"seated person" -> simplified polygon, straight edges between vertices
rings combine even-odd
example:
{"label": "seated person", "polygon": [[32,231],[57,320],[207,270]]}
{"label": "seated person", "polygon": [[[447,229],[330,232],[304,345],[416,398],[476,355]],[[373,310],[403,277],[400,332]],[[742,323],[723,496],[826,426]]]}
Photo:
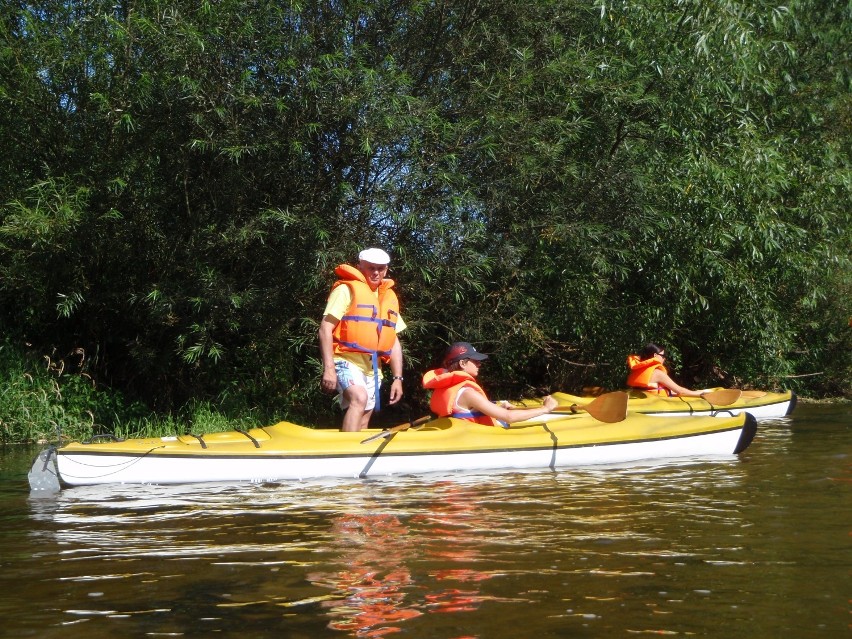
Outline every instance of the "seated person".
{"label": "seated person", "polygon": [[672,396],[700,397],[704,391],[691,390],[677,384],[669,375],[664,365],[665,357],[664,349],[650,342],[637,354],[628,355],[627,364],[630,370],[627,380],[627,387],[663,395]]}
{"label": "seated person", "polygon": [[476,381],[481,364],[489,356],[479,352],[468,342],[457,342],[450,346],[443,360],[443,368],[428,371],[423,377],[423,387],[433,391],[429,408],[440,417],[453,417],[487,425],[508,427],[509,424],[537,417],[550,412],[557,406],[557,401],[548,395],[544,398],[542,406],[533,408],[514,408],[506,404],[499,406],[490,401],[484,391]]}

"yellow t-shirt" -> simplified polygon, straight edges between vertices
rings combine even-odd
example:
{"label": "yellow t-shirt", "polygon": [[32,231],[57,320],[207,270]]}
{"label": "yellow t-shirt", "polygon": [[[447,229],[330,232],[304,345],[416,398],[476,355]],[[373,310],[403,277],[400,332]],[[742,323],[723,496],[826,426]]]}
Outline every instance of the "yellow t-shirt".
{"label": "yellow t-shirt", "polygon": [[[339,320],[345,315],[351,305],[352,299],[350,287],[345,285],[340,285],[333,289],[329,296],[323,316],[329,315]],[[366,374],[372,375],[372,359],[370,355],[352,352],[342,352],[340,353],[335,353],[335,358],[340,358],[351,362],[357,366]],[[406,325],[400,314],[397,318],[395,332],[398,334],[404,330]],[[373,291],[377,299],[378,299],[378,291]],[[379,377],[381,380],[381,371],[379,371]]]}

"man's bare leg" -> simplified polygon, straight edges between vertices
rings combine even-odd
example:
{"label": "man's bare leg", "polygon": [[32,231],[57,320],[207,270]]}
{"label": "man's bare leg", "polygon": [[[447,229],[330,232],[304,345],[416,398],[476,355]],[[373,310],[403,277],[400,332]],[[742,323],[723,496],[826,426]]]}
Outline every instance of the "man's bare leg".
{"label": "man's bare leg", "polygon": [[351,385],[343,392],[343,396],[348,402],[348,406],[342,422],[341,431],[346,432],[356,432],[364,428],[364,416],[368,422],[372,411],[365,412],[367,397],[367,392],[365,387],[356,385]]}

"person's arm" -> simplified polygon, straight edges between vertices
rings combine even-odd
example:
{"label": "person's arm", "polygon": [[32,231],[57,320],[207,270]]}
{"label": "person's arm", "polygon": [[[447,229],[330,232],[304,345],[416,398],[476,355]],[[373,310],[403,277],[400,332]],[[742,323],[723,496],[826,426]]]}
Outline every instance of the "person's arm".
{"label": "person's arm", "polygon": [[495,404],[479,393],[467,391],[456,401],[460,407],[485,414],[499,421],[509,424],[541,416],[552,411],[559,403],[549,395],[544,398],[542,407],[528,408],[508,409]]}
{"label": "person's arm", "polygon": [[401,346],[398,338],[396,338],[391,351],[390,362],[391,373],[393,378],[390,390],[389,404],[395,404],[402,398],[403,394],[402,374],[403,368],[403,356]]}
{"label": "person's arm", "polygon": [[703,391],[694,391],[679,385],[671,379],[669,375],[658,369],[656,369],[651,376],[650,381],[661,385],[681,396],[694,397],[700,397]]}
{"label": "person's arm", "polygon": [[323,373],[321,383],[321,387],[324,392],[333,393],[336,391],[337,383],[337,377],[334,362],[333,339],[333,332],[339,321],[337,318],[331,315],[325,315],[320,324],[318,334],[321,359],[323,367]]}

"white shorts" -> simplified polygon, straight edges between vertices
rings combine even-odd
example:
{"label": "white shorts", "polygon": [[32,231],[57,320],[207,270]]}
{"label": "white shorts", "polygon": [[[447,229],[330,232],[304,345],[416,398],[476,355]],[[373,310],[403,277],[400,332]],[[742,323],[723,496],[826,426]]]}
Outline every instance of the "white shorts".
{"label": "white shorts", "polygon": [[[367,402],[365,407],[365,411],[373,410],[375,406],[376,394],[376,380],[373,374],[365,374],[356,364],[340,358],[334,360],[337,377],[337,390],[340,395],[341,407],[347,410],[349,403],[342,394],[346,389],[353,385],[365,387],[367,392]],[[381,373],[379,373],[378,379],[379,385],[381,382]]]}

